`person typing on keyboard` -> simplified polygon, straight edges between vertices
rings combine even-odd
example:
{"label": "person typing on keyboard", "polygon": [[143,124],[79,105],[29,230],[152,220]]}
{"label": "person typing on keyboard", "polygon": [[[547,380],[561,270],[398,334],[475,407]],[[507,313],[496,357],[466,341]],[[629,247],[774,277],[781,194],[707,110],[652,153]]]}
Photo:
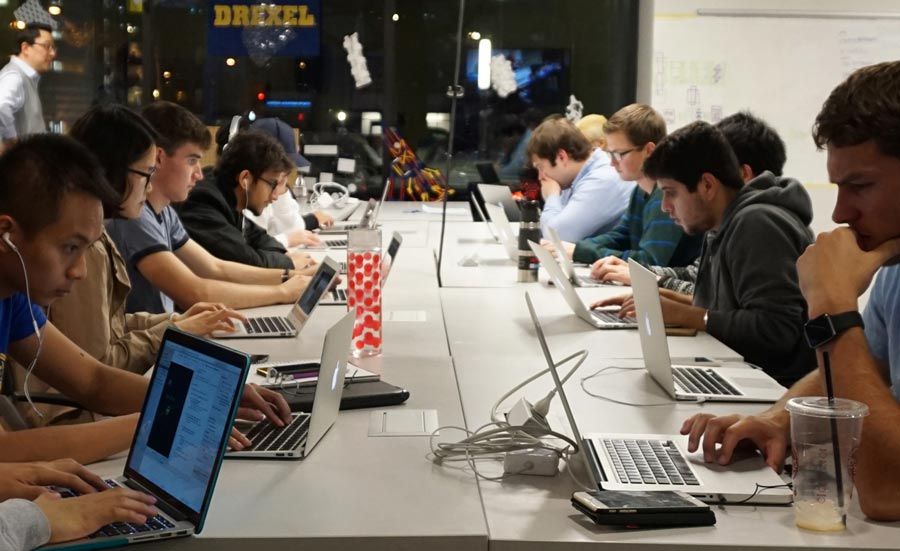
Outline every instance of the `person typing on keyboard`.
{"label": "person typing on keyboard", "polygon": [[[900,62],[892,61],[858,69],[832,91],[815,120],[813,136],[818,147],[826,149],[829,180],[838,185],[837,200],[831,217],[835,223],[849,225],[821,234],[797,261],[800,286],[808,304],[808,344],[829,353],[834,396],[866,403],[870,410],[854,455],[853,481],[862,513],[874,521],[900,521],[900,387],[900,224],[900,99]],[[685,421],[680,432],[689,436],[689,451],[703,450],[704,460],[722,465],[732,463],[737,446],[749,444],[762,451],[770,468],[781,472],[790,442],[790,417],[784,406],[791,397],[826,395],[823,360],[820,355],[819,367],[795,384],[775,405],[755,415],[694,415]],[[859,313],[859,297],[868,290],[870,294],[864,310]]]}
{"label": "person typing on keyboard", "polygon": [[[663,194],[662,207],[689,235],[706,234],[695,291],[693,297],[665,289],[659,290],[665,324],[706,331],[743,356],[746,361],[760,366],[780,384],[788,387],[814,368],[815,360],[802,335],[806,306],[797,280],[796,261],[813,239],[808,225],[812,218],[812,204],[808,194],[799,182],[765,172],[745,184],[737,158],[722,132],[708,123],[695,122],[674,132],[661,141],[645,162],[643,171],[656,181]],[[622,304],[622,315],[634,314],[632,296],[626,295],[601,301],[596,305]]]}
{"label": "person typing on keyboard", "polygon": [[[21,550],[26,551],[48,543],[57,543],[78,539],[89,535],[111,523],[146,523],[157,515],[152,496],[126,488],[111,489],[101,478],[73,460],[59,460],[45,463],[0,463],[0,549]],[[69,495],[78,497],[61,498]]]}
{"label": "person typing on keyboard", "polygon": [[[104,207],[116,209],[122,199],[108,184],[101,166],[87,148],[69,137],[43,133],[14,144],[0,159],[0,171],[8,185],[0,186],[0,361],[6,362],[8,357],[88,410],[114,416],[95,423],[0,432],[0,461],[48,460],[69,457],[88,464],[125,449],[132,440],[138,413],[147,393],[149,379],[106,365],[83,351],[50,323],[43,312],[57,299],[66,295],[86,276],[84,255],[88,247],[102,236]],[[290,421],[290,409],[279,393],[249,385],[244,388],[239,416],[257,421],[265,417],[280,425]],[[231,447],[240,448],[250,443],[242,434],[232,434]]]}

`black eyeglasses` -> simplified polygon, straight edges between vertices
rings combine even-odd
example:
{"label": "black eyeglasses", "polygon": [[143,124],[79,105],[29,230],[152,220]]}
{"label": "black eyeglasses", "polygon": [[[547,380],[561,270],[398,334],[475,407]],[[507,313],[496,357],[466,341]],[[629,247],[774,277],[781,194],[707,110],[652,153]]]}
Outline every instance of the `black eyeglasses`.
{"label": "black eyeglasses", "polygon": [[619,162],[626,156],[630,153],[636,151],[640,149],[638,146],[633,148],[621,151],[607,151],[611,158],[616,161]]}
{"label": "black eyeglasses", "polygon": [[271,187],[273,191],[281,184],[280,182],[272,181],[267,179],[260,176],[258,176],[257,179],[262,181]]}
{"label": "black eyeglasses", "polygon": [[40,46],[44,48],[49,52],[56,52],[57,48],[55,44],[46,44],[38,42],[34,42],[31,44],[35,45]]}
{"label": "black eyeglasses", "polygon": [[151,183],[151,180],[156,171],[156,167],[154,166],[147,172],[131,168],[127,168],[128,172],[144,177],[146,179],[145,184],[145,189],[149,187]]}

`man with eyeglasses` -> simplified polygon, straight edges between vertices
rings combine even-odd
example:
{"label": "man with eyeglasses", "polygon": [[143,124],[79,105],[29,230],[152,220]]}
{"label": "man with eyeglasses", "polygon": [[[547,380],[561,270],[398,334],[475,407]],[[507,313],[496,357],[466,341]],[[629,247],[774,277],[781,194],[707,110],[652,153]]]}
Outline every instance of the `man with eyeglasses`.
{"label": "man with eyeglasses", "polygon": [[49,71],[56,56],[56,48],[49,24],[31,23],[15,36],[14,55],[10,55],[10,62],[0,70],[0,145],[0,153],[13,142],[27,135],[46,132],[46,128],[38,88],[40,75]]}
{"label": "man with eyeglasses", "polygon": [[[305,271],[292,269],[294,264],[276,268],[263,268],[225,260],[208,251],[205,246],[190,237],[173,205],[185,201],[189,193],[202,178],[201,158],[211,144],[211,136],[206,126],[185,108],[169,102],[157,101],[144,108],[142,114],[158,134],[155,171],[152,175],[152,188],[139,218],[134,220],[112,220],[107,229],[126,262],[132,287],[126,303],[126,311],[159,313],[186,310],[198,302],[218,302],[232,308],[242,308],[294,302],[303,291],[315,266],[311,266]],[[278,174],[263,173],[262,177],[276,182]],[[242,201],[249,197],[241,194]]]}
{"label": "man with eyeglasses", "polygon": [[548,227],[553,227],[564,241],[574,241],[612,229],[625,210],[635,184],[621,180],[610,164],[609,157],[603,150],[593,148],[583,133],[565,118],[558,117],[545,121],[535,129],[528,144],[527,157],[538,171],[545,203],[540,222],[542,230],[546,233]]}
{"label": "man with eyeglasses", "polygon": [[649,266],[681,267],[689,265],[699,256],[702,235],[688,236],[661,208],[662,195],[653,179],[646,176],[641,169],[644,161],[666,135],[666,124],[661,115],[648,105],[632,104],[617,111],[603,126],[607,144],[606,148],[611,158],[613,167],[623,180],[636,181],[637,186],[632,193],[625,213],[614,229],[573,243],[564,243],[564,251],[559,251],[577,262],[592,265],[592,274],[595,278],[605,264],[612,261],[632,259]]}
{"label": "man with eyeglasses", "polygon": [[243,215],[245,209],[255,216],[261,216],[265,208],[286,192],[288,174],[295,167],[279,141],[264,132],[250,130],[238,134],[231,139],[218,161],[213,176],[198,184],[178,210],[181,220],[191,237],[218,258],[255,266],[286,269],[303,269],[310,266],[311,260],[307,254],[300,252],[287,252],[283,245],[258,225]]}

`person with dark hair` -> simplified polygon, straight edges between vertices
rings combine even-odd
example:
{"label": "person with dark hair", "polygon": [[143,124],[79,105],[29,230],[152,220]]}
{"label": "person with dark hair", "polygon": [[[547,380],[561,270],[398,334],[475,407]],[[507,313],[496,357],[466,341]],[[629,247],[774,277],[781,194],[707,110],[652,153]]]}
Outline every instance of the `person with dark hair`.
{"label": "person with dark hair", "polygon": [[602,150],[593,148],[584,134],[565,118],[557,117],[546,120],[535,129],[528,143],[527,157],[538,172],[545,204],[540,220],[542,229],[545,233],[548,227],[554,228],[562,240],[574,242],[589,236],[608,231],[615,225],[624,212],[635,184],[619,179],[610,163],[609,156]]}
{"label": "person with dark hair", "polygon": [[645,265],[687,266],[699,256],[701,236],[686,235],[660,208],[662,195],[655,182],[639,170],[642,163],[666,134],[665,120],[651,106],[640,104],[631,104],[617,111],[604,125],[604,135],[613,166],[623,179],[636,181],[637,185],[631,194],[627,209],[613,229],[572,243],[563,243],[564,250],[557,254],[565,254],[577,262],[592,265],[592,277],[608,263],[633,259]]}
{"label": "person with dark hair", "polygon": [[[304,246],[317,247],[321,245],[321,239],[312,230],[331,227],[334,223],[334,218],[326,212],[319,210],[306,214],[301,214],[301,208],[290,187],[286,186],[284,192],[258,216],[245,208],[243,215],[250,221],[263,228],[286,249]],[[296,169],[310,166],[310,162],[299,153],[293,128],[279,118],[261,118],[253,122],[252,129],[275,138],[280,144]],[[209,171],[205,178],[213,178],[212,171]]]}
{"label": "person with dark hair", "polygon": [[[868,404],[869,414],[854,456],[853,480],[861,511],[875,521],[900,521],[900,500],[896,499],[900,488],[900,264],[900,149],[900,60],[860,68],[832,91],[816,118],[812,136],[817,146],[826,150],[829,179],[838,185],[838,197],[832,216],[835,223],[847,225],[820,235],[798,260],[799,285],[808,307],[807,337],[819,354],[819,368],[796,383],[776,404],[756,416],[698,414],[686,420],[680,432],[689,435],[688,446],[692,452],[702,447],[705,461],[728,465],[738,444],[750,442],[762,451],[773,470],[781,471],[790,441],[790,417],[784,405],[792,397],[826,395],[822,353],[829,353],[834,395]],[[876,276],[864,311],[860,316],[858,300]]]}
{"label": "person with dark hair", "polygon": [[9,61],[0,71],[0,143],[0,153],[10,143],[27,135],[46,132],[46,128],[38,88],[40,75],[50,70],[57,51],[50,26],[38,23],[31,23],[15,35],[14,49]]}
{"label": "person with dark hair", "polygon": [[[808,194],[798,181],[764,173],[745,185],[738,161],[723,133],[708,123],[698,121],[679,129],[660,142],[643,165],[644,174],[656,181],[663,194],[662,209],[690,235],[706,235],[694,297],[667,291],[660,293],[665,323],[705,331],[739,353],[749,362],[759,366],[785,387],[794,383],[814,367],[814,358],[802,335],[806,305],[800,292],[795,265],[798,258],[812,241],[812,233],[808,226],[812,218],[812,204]],[[623,304],[622,315],[635,313],[632,297],[628,295],[602,301],[598,305]]]}
{"label": "person with dark hair", "polygon": [[189,237],[172,204],[184,201],[193,187],[202,177],[200,158],[210,143],[209,132],[199,119],[183,107],[169,102],[155,102],[144,109],[143,115],[160,137],[159,141],[171,150],[157,147],[157,170],[153,177],[153,184],[139,217],[133,220],[115,219],[108,223],[107,230],[125,260],[132,286],[126,305],[126,312],[172,313],[175,307],[184,310],[199,302],[217,302],[232,308],[244,308],[296,301],[310,278],[289,269],[265,269],[219,259]]}
{"label": "person with dark hair", "polygon": [[290,253],[261,227],[242,215],[245,208],[257,217],[280,196],[286,192],[287,176],[294,166],[281,144],[268,134],[253,130],[242,132],[232,138],[216,164],[213,179],[207,179],[194,188],[185,202],[177,209],[183,224],[193,239],[212,254],[221,259],[255,266],[290,270],[308,268],[310,258],[304,253]]}
{"label": "person with dark hair", "polygon": [[767,170],[776,176],[781,176],[783,168],[786,162],[786,147],[784,142],[777,131],[768,124],[748,111],[740,111],[722,119],[715,125],[726,137],[741,165],[741,169],[744,180],[749,180]]}
{"label": "person with dark hair", "polygon": [[[777,132],[762,120],[746,111],[742,111],[724,118],[715,126],[722,132],[734,151],[740,165],[742,177],[745,183],[767,171],[777,176],[781,175],[786,161],[785,144]],[[652,266],[648,268],[657,275],[659,287],[687,295],[693,295],[700,263],[699,256],[691,265],[680,267]],[[631,281],[628,263],[623,260],[612,258],[592,274],[597,280],[617,282],[631,286]]]}
{"label": "person with dark hair", "polygon": [[[107,232],[103,231],[100,238],[87,248],[84,256],[89,277],[73,286],[71,293],[55,301],[47,316],[58,330],[93,357],[110,366],[141,374],[145,373],[152,365],[164,332],[171,324],[191,334],[207,335],[215,331],[233,329],[230,320],[240,315],[217,304],[197,303],[183,314],[125,313],[125,302],[130,289],[126,265]],[[147,190],[151,187],[156,158],[156,132],[140,115],[123,106],[113,104],[93,108],[74,123],[69,135],[91,150],[98,158],[108,181],[121,199],[114,212],[105,212],[105,218],[135,219],[139,216],[144,205]],[[30,419],[36,424],[51,424],[62,421],[69,422],[79,418],[81,410],[59,406],[41,405],[42,416]],[[49,391],[44,382],[32,380],[29,385],[31,391]],[[23,367],[19,366],[17,384],[23,381]],[[29,414],[30,407],[22,413]]]}

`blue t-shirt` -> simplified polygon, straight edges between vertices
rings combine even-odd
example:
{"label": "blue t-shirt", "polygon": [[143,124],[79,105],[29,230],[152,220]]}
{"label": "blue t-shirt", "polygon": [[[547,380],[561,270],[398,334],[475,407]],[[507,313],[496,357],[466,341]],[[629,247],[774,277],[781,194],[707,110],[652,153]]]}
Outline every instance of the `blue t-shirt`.
{"label": "blue t-shirt", "polygon": [[163,313],[173,311],[173,301],[149,282],[137,269],[138,262],[146,256],[159,252],[167,251],[174,252],[185,244],[189,238],[177,214],[171,206],[166,206],[158,215],[147,202],[139,217],[133,220],[113,219],[107,223],[107,230],[125,260],[132,287],[126,302],[126,311],[130,313],[137,312]]}
{"label": "blue t-shirt", "polygon": [[17,293],[0,301],[0,353],[7,354],[10,343],[18,341],[30,336],[34,333],[32,318],[29,312],[29,306],[40,329],[47,321],[43,310],[38,306],[29,304],[24,294]]}
{"label": "blue t-shirt", "polygon": [[863,314],[866,336],[872,355],[879,360],[889,365],[891,385],[895,398],[900,399],[900,265],[882,268],[879,272],[870,294],[869,300]]}

